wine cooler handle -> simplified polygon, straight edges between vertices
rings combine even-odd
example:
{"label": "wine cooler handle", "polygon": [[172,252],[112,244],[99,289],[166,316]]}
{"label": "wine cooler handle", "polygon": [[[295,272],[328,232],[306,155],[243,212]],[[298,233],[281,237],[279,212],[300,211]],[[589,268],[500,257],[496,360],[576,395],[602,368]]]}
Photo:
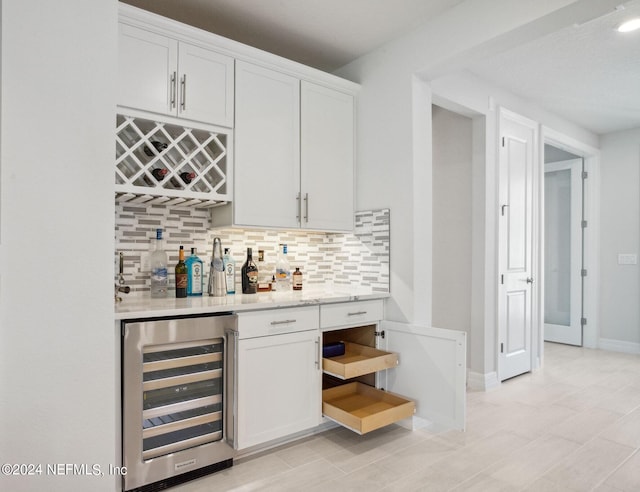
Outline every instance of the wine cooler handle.
{"label": "wine cooler handle", "polygon": [[176,105],[176,97],[177,85],[176,83],[177,79],[177,75],[176,71],[174,71],[171,77],[171,88],[170,90],[171,94],[171,98],[170,103],[171,109],[175,109]]}

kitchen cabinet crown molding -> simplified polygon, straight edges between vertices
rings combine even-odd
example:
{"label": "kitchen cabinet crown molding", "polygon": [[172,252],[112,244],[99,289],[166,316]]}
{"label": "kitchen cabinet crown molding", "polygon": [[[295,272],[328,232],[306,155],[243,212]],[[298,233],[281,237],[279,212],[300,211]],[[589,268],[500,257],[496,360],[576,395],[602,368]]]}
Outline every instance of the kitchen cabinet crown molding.
{"label": "kitchen cabinet crown molding", "polygon": [[360,88],[359,84],[268,52],[162,16],[127,4],[119,3],[119,18],[120,22],[166,35],[179,41],[183,41],[207,49],[212,49],[220,53],[233,57],[237,60],[241,60],[260,65],[294,76],[300,79],[332,87],[350,94],[356,94]]}

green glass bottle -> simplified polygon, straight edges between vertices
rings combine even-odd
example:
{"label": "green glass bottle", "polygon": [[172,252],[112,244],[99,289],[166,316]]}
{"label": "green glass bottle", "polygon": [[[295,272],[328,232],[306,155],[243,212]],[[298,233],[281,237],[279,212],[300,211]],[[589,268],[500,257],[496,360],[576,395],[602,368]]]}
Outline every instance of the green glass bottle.
{"label": "green glass bottle", "polygon": [[176,298],[183,298],[187,297],[187,267],[185,263],[185,259],[183,246],[180,246],[179,253],[179,260],[175,267],[175,292]]}

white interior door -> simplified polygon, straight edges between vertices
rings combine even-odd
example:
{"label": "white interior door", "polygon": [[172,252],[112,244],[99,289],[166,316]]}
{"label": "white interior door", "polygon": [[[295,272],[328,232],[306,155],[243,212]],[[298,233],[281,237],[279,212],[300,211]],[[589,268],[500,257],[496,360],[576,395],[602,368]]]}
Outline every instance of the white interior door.
{"label": "white interior door", "polygon": [[499,378],[503,380],[530,371],[532,367],[532,306],[534,282],[533,273],[533,218],[534,168],[537,156],[537,141],[538,129],[535,123],[502,110],[500,118],[501,138],[499,153],[499,256],[498,260],[500,275],[498,298],[499,344]]}
{"label": "white interior door", "polygon": [[566,161],[545,164],[545,197],[544,296],[544,340],[549,341],[582,346],[582,274],[582,159],[574,159]]}

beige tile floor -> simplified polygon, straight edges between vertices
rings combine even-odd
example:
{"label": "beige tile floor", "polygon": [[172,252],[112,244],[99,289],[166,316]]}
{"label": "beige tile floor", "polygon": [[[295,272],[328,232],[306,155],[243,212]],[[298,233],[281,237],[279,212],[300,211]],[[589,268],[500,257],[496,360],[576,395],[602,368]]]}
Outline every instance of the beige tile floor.
{"label": "beige tile floor", "polygon": [[640,357],[546,343],[544,369],[504,382],[500,388],[487,392],[467,392],[467,432],[452,431],[437,433],[426,430],[410,431],[394,425],[361,437],[340,427],[252,457],[238,460],[232,468],[172,489],[176,492],[271,491],[455,491],[640,491]]}

